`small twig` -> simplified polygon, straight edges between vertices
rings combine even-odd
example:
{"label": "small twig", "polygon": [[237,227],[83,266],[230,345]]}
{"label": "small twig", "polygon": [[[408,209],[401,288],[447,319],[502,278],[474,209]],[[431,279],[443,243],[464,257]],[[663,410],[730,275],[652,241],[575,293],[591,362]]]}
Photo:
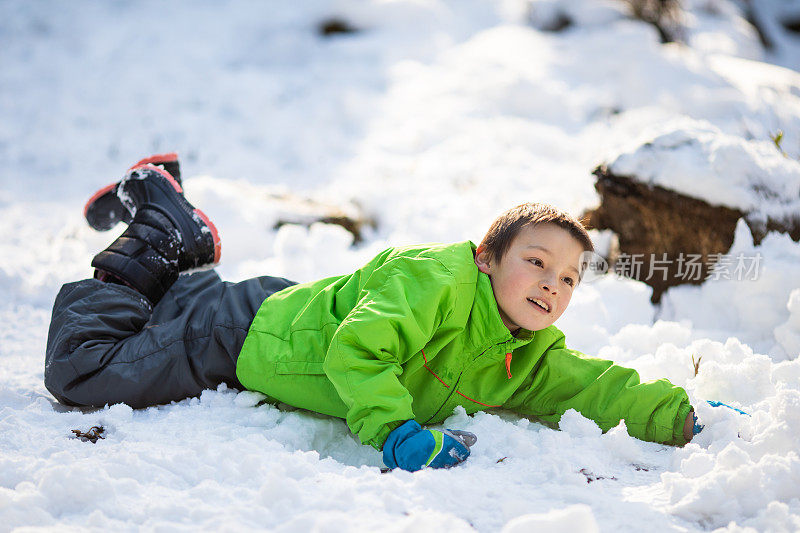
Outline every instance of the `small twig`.
{"label": "small twig", "polygon": [[84,442],[89,441],[93,443],[96,443],[98,439],[102,439],[106,438],[101,435],[105,430],[103,426],[92,426],[87,432],[83,432],[78,429],[74,429],[70,431],[75,434],[75,438],[77,438]]}
{"label": "small twig", "polygon": [[694,370],[694,374],[695,378],[698,375],[700,362],[701,362],[702,356],[699,356],[697,360],[695,362],[694,355],[693,353],[691,357]]}
{"label": "small twig", "polygon": [[504,461],[504,460],[508,458],[507,457],[503,457],[499,459],[496,462],[496,463],[500,463]]}
{"label": "small twig", "polygon": [[602,480],[606,479],[613,480],[617,480],[617,478],[612,476],[610,477],[601,476],[597,475],[585,468],[583,468],[578,471],[585,476],[587,480],[587,484],[597,480]]}

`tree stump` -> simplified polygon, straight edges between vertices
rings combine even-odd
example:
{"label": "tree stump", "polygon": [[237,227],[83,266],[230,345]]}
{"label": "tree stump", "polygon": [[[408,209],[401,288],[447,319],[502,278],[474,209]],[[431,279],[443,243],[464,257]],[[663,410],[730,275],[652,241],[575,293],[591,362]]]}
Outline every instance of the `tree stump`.
{"label": "tree stump", "polygon": [[615,272],[646,283],[653,288],[652,301],[657,304],[668,287],[684,284],[700,284],[707,278],[720,255],[728,252],[733,242],[737,220],[745,218],[757,244],[763,239],[768,231],[788,232],[795,241],[800,240],[800,220],[788,221],[765,220],[733,208],[711,205],[704,201],[655,185],[642,183],[634,177],[613,175],[605,165],[600,165],[593,172],[597,179],[595,186],[601,197],[601,206],[584,214],[591,228],[609,229],[617,233],[619,246],[608,259]]}

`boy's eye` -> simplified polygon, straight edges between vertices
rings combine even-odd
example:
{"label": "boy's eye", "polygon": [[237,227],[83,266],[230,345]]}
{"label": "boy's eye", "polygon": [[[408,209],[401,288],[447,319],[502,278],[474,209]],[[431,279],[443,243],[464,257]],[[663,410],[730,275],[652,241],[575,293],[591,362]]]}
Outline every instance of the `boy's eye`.
{"label": "boy's eye", "polygon": [[571,286],[574,286],[574,281],[573,279],[569,277],[565,277],[564,279],[563,277],[564,282]]}
{"label": "boy's eye", "polygon": [[536,266],[543,266],[543,262],[539,259],[535,258],[533,258],[529,260],[529,261]]}

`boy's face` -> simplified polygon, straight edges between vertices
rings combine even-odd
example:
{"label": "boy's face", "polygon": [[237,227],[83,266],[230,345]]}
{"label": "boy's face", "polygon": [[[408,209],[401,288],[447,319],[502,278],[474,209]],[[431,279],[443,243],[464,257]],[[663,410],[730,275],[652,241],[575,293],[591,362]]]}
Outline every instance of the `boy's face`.
{"label": "boy's face", "polygon": [[493,291],[503,323],[514,333],[521,327],[535,332],[553,324],[567,308],[574,289],[578,282],[581,255],[584,250],[580,242],[567,231],[553,224],[544,224],[533,227],[527,226],[520,231],[499,263],[494,259],[489,259],[483,250],[479,249],[475,260],[479,270],[490,276]]}

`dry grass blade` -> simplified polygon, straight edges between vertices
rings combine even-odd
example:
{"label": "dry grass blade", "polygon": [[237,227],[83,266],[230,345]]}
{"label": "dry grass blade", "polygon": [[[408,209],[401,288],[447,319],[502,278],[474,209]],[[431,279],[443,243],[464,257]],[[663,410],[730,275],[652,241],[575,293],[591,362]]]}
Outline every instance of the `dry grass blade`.
{"label": "dry grass blade", "polygon": [[697,376],[699,371],[699,367],[702,357],[703,356],[699,356],[695,362],[694,354],[693,353],[691,357],[694,370],[694,376]]}
{"label": "dry grass blade", "polygon": [[778,150],[785,156],[783,157],[788,157],[788,156],[781,146],[782,141],[784,136],[783,130],[778,130],[776,134],[771,134],[770,137],[773,142]]}

